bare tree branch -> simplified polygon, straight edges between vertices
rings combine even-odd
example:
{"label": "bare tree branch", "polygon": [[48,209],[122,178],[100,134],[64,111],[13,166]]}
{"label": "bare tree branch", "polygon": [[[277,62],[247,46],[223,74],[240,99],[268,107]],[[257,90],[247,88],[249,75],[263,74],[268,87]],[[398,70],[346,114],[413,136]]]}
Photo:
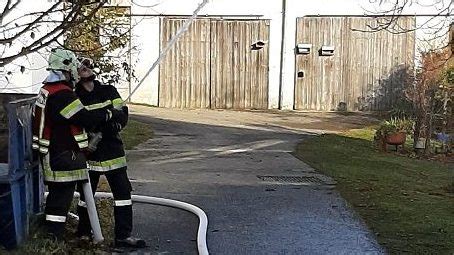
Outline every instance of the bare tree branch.
{"label": "bare tree branch", "polygon": [[17,7],[17,5],[22,1],[20,0],[16,0],[16,1],[12,6],[11,4],[11,0],[8,0],[1,14],[0,15],[0,24],[2,24],[3,18],[7,16],[13,9]]}
{"label": "bare tree branch", "polygon": [[[71,7],[68,12],[64,12],[65,16],[62,21],[57,21],[53,24],[59,24],[49,32],[25,46],[18,52],[16,52],[8,56],[4,56],[0,55],[0,67],[3,67],[18,58],[39,50],[52,44],[57,42],[59,38],[64,35],[67,30],[87,20],[92,19],[97,11],[105,4],[107,0],[101,0],[96,3],[94,8],[85,16],[83,12],[83,7],[87,5],[84,1],[77,1],[71,5]],[[55,11],[59,5],[60,5],[65,1],[61,0],[43,12],[33,21],[29,23],[16,34],[13,36],[8,38],[0,39],[0,46],[7,47],[8,42],[10,45],[14,40],[18,40],[22,35],[42,22],[45,23],[53,23],[48,21],[43,21],[44,18],[49,16],[49,14]]]}
{"label": "bare tree branch", "polygon": [[[31,12],[18,17],[11,20],[9,22],[2,25],[0,25],[0,29],[6,29],[1,32],[8,30],[16,29],[25,25],[27,25],[33,22],[34,21],[28,22],[29,23],[18,25],[20,24],[13,24],[23,19],[32,16],[32,17],[35,16],[40,15],[44,13],[45,12],[42,11],[38,12]],[[56,13],[63,13],[69,9],[67,8],[59,8],[61,9],[56,9],[48,13],[50,15]],[[60,22],[58,21],[53,20],[51,21],[46,21],[49,22]],[[40,21],[43,22],[45,21]]]}
{"label": "bare tree branch", "polygon": [[14,40],[18,38],[23,34],[31,29],[36,23],[40,21],[45,17],[54,9],[59,5],[60,5],[60,2],[59,2],[55,4],[50,8],[39,16],[32,22],[27,26],[13,36],[8,38],[0,39],[0,44],[5,44],[13,42]]}
{"label": "bare tree branch", "polygon": [[[383,17],[383,20],[378,20],[377,25],[367,25],[367,29],[353,29],[354,31],[363,32],[377,32],[385,30],[393,34],[399,34],[411,32],[424,28],[437,18],[443,17],[448,18],[453,16],[453,11],[454,1],[449,1],[449,4],[446,5],[443,0],[435,0],[430,4],[424,4],[414,0],[395,0],[395,2],[390,9],[388,9],[381,11],[377,11],[365,10],[367,14],[372,16]],[[411,29],[399,27],[397,23],[398,19],[403,15],[404,11],[413,5],[417,5],[425,7],[433,7],[438,10],[427,20],[423,23]],[[381,0],[369,0],[369,3],[377,4],[381,6],[389,1]],[[395,29],[396,26],[399,29]]]}
{"label": "bare tree branch", "polygon": [[0,15],[0,24],[2,23],[3,17],[7,15],[9,11],[10,11],[9,6],[11,2],[11,0],[7,0],[7,2],[6,2],[2,12]]}

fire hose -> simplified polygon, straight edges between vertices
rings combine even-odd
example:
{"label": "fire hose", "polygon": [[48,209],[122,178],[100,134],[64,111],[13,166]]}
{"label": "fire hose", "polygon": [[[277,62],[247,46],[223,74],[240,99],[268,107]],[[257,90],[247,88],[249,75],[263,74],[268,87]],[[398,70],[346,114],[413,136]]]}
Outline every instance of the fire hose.
{"label": "fire hose", "polygon": [[[139,195],[132,195],[131,197],[132,201],[140,203],[152,204],[171,207],[185,210],[194,214],[199,218],[199,224],[197,236],[197,247],[200,255],[207,255],[209,254],[206,241],[207,228],[208,224],[208,219],[204,211],[198,207],[191,204],[175,200],[167,199],[163,198]],[[94,201],[90,183],[83,184],[83,189],[89,215],[90,223],[92,227],[94,239],[93,239],[95,243],[104,241],[100,227],[99,220]],[[113,194],[105,192],[96,192],[95,198],[113,198]],[[75,192],[73,197],[78,197],[81,195],[77,192]],[[47,196],[47,191],[45,196]]]}

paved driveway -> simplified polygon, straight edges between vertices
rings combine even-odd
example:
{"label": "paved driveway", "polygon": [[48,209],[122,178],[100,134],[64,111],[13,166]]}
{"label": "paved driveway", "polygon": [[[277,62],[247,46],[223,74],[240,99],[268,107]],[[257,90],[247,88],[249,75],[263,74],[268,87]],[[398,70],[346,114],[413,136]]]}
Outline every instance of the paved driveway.
{"label": "paved driveway", "polygon": [[[209,251],[213,254],[378,254],[383,252],[368,230],[334,189],[334,182],[329,178],[319,174],[309,166],[292,156],[291,152],[299,141],[313,135],[306,131],[323,132],[312,127],[305,131],[301,127],[279,124],[280,118],[297,118],[299,114],[287,113],[233,112],[227,111],[192,111],[170,110],[132,106],[133,118],[152,124],[155,134],[155,138],[140,145],[135,150],[129,151],[129,173],[133,181],[134,193],[180,200],[197,205],[207,213],[209,219],[208,238]],[[198,223],[197,218],[191,214],[177,209],[149,205],[135,204],[135,230],[152,245],[146,251],[155,254],[197,254],[195,241]],[[360,119],[368,117],[356,116]]]}

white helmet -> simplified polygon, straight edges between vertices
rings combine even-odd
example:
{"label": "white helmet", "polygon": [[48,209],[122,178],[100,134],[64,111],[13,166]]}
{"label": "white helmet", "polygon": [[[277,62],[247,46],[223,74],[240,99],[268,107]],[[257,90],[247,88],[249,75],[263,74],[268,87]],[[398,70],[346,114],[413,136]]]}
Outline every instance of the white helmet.
{"label": "white helmet", "polygon": [[67,71],[71,73],[73,78],[77,81],[79,80],[78,72],[77,70],[80,64],[76,57],[76,56],[72,51],[63,49],[61,48],[54,48],[53,50],[52,48],[48,61],[48,66],[47,70],[60,70]]}

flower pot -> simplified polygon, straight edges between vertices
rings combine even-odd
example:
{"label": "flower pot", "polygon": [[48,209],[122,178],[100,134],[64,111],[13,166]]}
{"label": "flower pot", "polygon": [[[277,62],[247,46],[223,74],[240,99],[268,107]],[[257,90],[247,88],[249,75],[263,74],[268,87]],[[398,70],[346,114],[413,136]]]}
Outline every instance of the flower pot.
{"label": "flower pot", "polygon": [[386,135],[385,140],[387,144],[394,145],[401,145],[405,143],[406,139],[406,133],[404,132],[397,132],[399,133],[394,133]]}
{"label": "flower pot", "polygon": [[417,149],[425,149],[426,142],[426,138],[419,138],[418,141],[416,141],[414,148]]}

